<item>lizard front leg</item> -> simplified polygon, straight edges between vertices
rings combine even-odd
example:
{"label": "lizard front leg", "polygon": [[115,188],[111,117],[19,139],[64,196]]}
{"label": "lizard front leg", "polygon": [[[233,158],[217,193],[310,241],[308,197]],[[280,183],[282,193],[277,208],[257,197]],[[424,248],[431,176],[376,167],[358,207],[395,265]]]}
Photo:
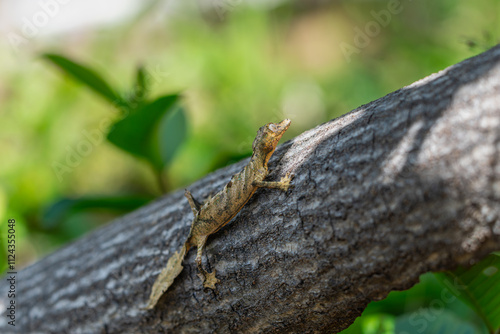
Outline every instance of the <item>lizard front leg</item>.
{"label": "lizard front leg", "polygon": [[208,288],[215,290],[215,285],[220,281],[216,278],[215,273],[216,273],[215,269],[211,272],[205,271],[202,266],[202,256],[208,236],[203,236],[205,237],[200,238],[197,247],[197,254],[196,261],[198,268],[200,272],[198,275],[203,282],[203,287]]}
{"label": "lizard front leg", "polygon": [[196,217],[201,208],[202,204],[197,201],[187,189],[185,189],[185,196],[187,199],[190,205],[193,212],[194,217]]}
{"label": "lizard front leg", "polygon": [[280,181],[253,181],[253,185],[257,187],[266,188],[271,188],[280,189],[284,191],[287,191],[291,185],[291,181],[293,177],[294,176],[290,173],[285,173],[287,174],[283,177],[282,177]]}

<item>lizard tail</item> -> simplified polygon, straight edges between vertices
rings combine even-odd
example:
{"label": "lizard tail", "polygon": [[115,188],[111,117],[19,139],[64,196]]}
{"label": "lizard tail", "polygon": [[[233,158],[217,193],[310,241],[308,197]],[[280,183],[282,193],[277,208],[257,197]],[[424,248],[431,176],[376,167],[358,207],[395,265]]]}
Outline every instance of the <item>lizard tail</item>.
{"label": "lizard tail", "polygon": [[172,284],[174,280],[181,272],[183,268],[182,263],[188,249],[186,242],[177,252],[170,257],[165,268],[161,271],[152,288],[152,289],[148,304],[144,309],[153,309],[162,295],[165,293]]}

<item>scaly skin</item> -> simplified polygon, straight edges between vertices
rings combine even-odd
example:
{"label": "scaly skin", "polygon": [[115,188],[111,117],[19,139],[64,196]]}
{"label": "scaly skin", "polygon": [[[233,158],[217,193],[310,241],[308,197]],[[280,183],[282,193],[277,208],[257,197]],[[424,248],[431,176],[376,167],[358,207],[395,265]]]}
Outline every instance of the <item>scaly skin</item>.
{"label": "scaly skin", "polygon": [[281,138],[290,125],[290,120],[286,119],[279,123],[269,123],[261,127],[258,131],[252,146],[253,154],[248,165],[240,172],[234,175],[224,188],[208,200],[202,205],[196,201],[190,192],[186,190],[185,194],[192,209],[194,217],[189,235],[184,245],[169,260],[166,267],[162,271],[153,286],[147,309],[152,309],[160,298],[167,290],[182,270],[182,260],[191,247],[196,246],[197,250],[196,262],[205,288],[215,289],[215,284],[219,282],[215,275],[215,270],[211,273],[204,270],[202,266],[202,255],[208,236],[216,232],[228,223],[242,209],[258,188],[274,188],[287,191],[290,186],[291,176],[288,172],[279,182],[265,181],[266,177],[269,173],[267,164]]}

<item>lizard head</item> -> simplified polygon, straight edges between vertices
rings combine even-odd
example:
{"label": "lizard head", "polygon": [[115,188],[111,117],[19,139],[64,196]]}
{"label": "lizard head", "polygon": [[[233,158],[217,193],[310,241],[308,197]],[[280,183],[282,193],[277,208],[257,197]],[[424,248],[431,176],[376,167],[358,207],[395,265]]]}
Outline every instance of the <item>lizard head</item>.
{"label": "lizard head", "polygon": [[266,163],[274,151],[279,141],[285,132],[289,127],[291,122],[288,118],[278,123],[269,123],[263,126],[258,130],[257,135],[253,143],[252,147],[254,154],[264,154]]}

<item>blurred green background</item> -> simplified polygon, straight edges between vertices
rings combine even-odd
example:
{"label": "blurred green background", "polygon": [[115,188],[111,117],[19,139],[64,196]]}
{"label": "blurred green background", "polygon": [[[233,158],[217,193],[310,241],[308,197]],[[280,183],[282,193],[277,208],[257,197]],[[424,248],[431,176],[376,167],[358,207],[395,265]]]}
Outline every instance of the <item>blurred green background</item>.
{"label": "blurred green background", "polygon": [[[151,97],[180,93],[186,121],[186,134],[172,158],[160,173],[165,192],[184,187],[215,169],[233,163],[250,154],[252,141],[258,127],[269,122],[291,117],[292,124],[283,141],[292,138],[304,131],[491,47],[499,42],[500,34],[500,4],[498,0],[386,1],[260,1],[250,4],[241,0],[201,1],[135,1],[127,15],[109,22],[83,25],[72,29],[48,29],[72,10],[76,12],[83,1],[76,0],[59,6],[46,24],[27,28],[25,19],[32,20],[43,8],[31,7],[30,11],[0,14],[0,21],[10,15],[18,15],[18,22],[0,25],[0,33],[5,37],[0,43],[0,237],[0,269],[5,270],[7,218],[16,218],[16,265],[20,268],[104,223],[162,194],[157,177],[145,160],[126,153],[104,139],[74,161],[69,171],[59,175],[54,165],[64,164],[89,134],[99,130],[105,137],[111,123],[119,121],[124,115],[98,95],[41,57],[44,53],[55,53],[91,67],[123,96],[133,94],[137,69],[142,65]],[[67,204],[80,198],[94,199],[77,208]],[[95,12],[114,9],[100,7],[96,2]],[[9,1],[0,1],[0,9],[6,6]]]}

